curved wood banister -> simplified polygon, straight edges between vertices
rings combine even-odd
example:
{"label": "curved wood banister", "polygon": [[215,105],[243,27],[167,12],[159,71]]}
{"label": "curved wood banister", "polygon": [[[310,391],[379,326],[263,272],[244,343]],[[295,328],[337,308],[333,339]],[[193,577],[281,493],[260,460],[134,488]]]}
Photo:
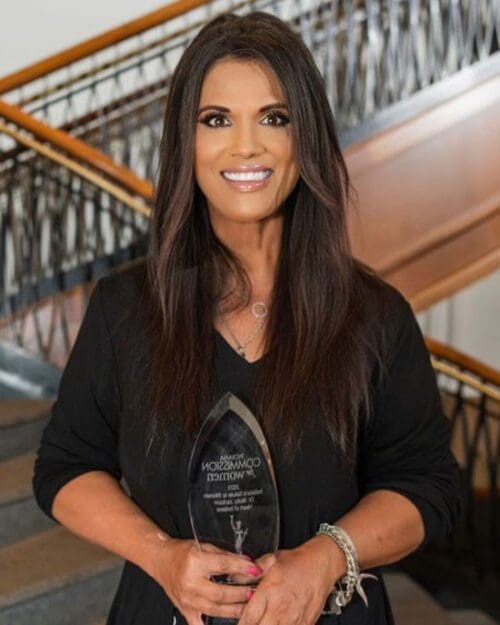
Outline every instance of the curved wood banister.
{"label": "curved wood banister", "polygon": [[150,217],[150,208],[141,200],[124,191],[123,188],[112,183],[98,174],[52,149],[29,137],[25,136],[21,133],[8,127],[0,121],[0,133],[4,133],[16,140],[18,143],[42,155],[50,160],[59,164],[102,189],[130,208],[142,214],[147,217]]}
{"label": "curved wood banister", "polygon": [[163,7],[108,31],[59,52],[16,72],[9,74],[0,80],[0,95],[10,91],[77,61],[118,43],[126,39],[139,34],[202,5],[207,4],[209,0],[178,0]]}
{"label": "curved wood banister", "polygon": [[386,257],[379,265],[378,269],[381,273],[386,274],[395,271],[402,265],[413,261],[436,249],[443,244],[459,237],[470,229],[489,219],[500,212],[500,189],[496,194],[486,199],[465,213],[460,214],[447,222],[433,229],[391,256]]}
{"label": "curved wood banister", "polygon": [[[100,107],[99,111],[95,110],[74,119],[62,125],[57,129],[74,136],[78,133],[74,132],[81,127],[87,126],[93,122],[100,116],[108,118],[116,112],[126,105],[134,103],[144,97],[168,87],[171,81],[171,75],[167,77],[119,98],[114,100],[105,106]],[[10,158],[16,158],[23,151],[22,147],[17,146],[0,154],[0,164]],[[17,103],[18,108],[22,106]]]}
{"label": "curved wood banister", "polygon": [[429,352],[439,358],[442,358],[458,366],[480,378],[485,382],[500,387],[500,371],[497,370],[457,350],[434,339],[428,337],[424,338]]}
{"label": "curved wood banister", "polygon": [[[454,366],[442,361],[431,355],[432,366],[436,372],[440,372],[457,381],[463,383],[477,391],[484,396],[497,402],[500,402],[500,392],[491,386],[478,381],[475,377],[468,373],[465,373],[458,369]],[[500,413],[492,412],[489,415],[499,420],[500,422]]]}
{"label": "curved wood banister", "polygon": [[490,60],[491,75],[468,76],[468,81],[450,81],[459,93],[433,103],[431,98],[417,110],[416,116],[409,115],[396,125],[389,125],[345,149],[346,162],[356,191],[356,209],[348,214],[353,254],[381,273],[384,278],[404,293],[415,310],[422,310],[472,283],[500,266],[500,186],[496,164],[500,155],[498,136],[500,128],[500,56]]}
{"label": "curved wood banister", "polygon": [[97,149],[57,129],[53,128],[25,113],[20,108],[0,100],[0,116],[13,123],[17,126],[30,132],[38,139],[49,142],[53,146],[59,149],[112,179],[116,183],[149,202],[154,198],[154,189],[151,182],[141,179],[127,168],[117,164],[109,157]]}
{"label": "curved wood banister", "polygon": [[500,247],[497,248],[453,271],[445,277],[441,279],[434,279],[432,283],[425,287],[420,289],[416,294],[409,295],[408,298],[415,312],[420,312],[425,310],[437,302],[449,297],[484,277],[489,275],[500,267]]}

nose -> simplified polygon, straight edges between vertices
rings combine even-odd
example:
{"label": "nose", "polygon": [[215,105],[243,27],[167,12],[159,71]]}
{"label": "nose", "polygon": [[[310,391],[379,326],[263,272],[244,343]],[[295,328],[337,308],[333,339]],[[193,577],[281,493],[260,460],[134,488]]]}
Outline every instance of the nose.
{"label": "nose", "polygon": [[258,128],[255,127],[254,122],[249,121],[247,122],[242,122],[234,126],[231,149],[232,156],[250,157],[254,155],[262,152],[263,148],[262,144],[259,138]]}

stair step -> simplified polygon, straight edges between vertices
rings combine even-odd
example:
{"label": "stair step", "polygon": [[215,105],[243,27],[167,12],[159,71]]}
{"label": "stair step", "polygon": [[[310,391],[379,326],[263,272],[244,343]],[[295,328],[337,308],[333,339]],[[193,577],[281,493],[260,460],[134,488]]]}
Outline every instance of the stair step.
{"label": "stair step", "polygon": [[120,574],[121,560],[98,547],[80,539],[58,526],[24,540],[0,549],[0,560],[3,574],[0,578],[0,623],[22,625],[73,625],[99,619],[108,611]]}
{"label": "stair step", "polygon": [[35,456],[33,452],[25,454],[0,462],[0,547],[25,538],[30,535],[53,526],[54,524],[38,507],[33,497],[31,483]]}
{"label": "stair step", "polygon": [[390,599],[396,625],[456,625],[449,614],[426,590],[404,573],[389,571],[384,571],[384,578]]}
{"label": "stair step", "polygon": [[34,450],[38,445],[43,429],[47,422],[54,399],[0,399],[0,461]]}
{"label": "stair step", "polygon": [[35,453],[27,453],[0,463],[0,506],[32,496],[31,480],[35,458]]}
{"label": "stair step", "polygon": [[481,611],[477,610],[464,609],[462,610],[453,610],[448,612],[452,620],[453,625],[499,625],[497,621],[493,620],[490,616]]}
{"label": "stair step", "polygon": [[[47,398],[56,394],[61,375],[61,370],[53,364],[41,359],[30,352],[29,348],[21,347],[10,340],[0,337],[0,390],[2,398]],[[38,318],[47,328],[50,324],[49,319]],[[25,340],[29,337],[24,336]]]}
{"label": "stair step", "polygon": [[35,420],[48,413],[54,400],[55,399],[34,399],[21,398],[17,399],[0,399],[0,428],[10,427]]}

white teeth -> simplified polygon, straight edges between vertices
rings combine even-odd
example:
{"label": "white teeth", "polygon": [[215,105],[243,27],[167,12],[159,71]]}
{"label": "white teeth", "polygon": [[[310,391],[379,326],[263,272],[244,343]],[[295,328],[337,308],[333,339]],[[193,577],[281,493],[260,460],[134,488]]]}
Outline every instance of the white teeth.
{"label": "white teeth", "polygon": [[267,178],[271,175],[272,171],[270,170],[262,170],[255,172],[238,172],[240,173],[232,172],[222,172],[222,175],[227,179],[233,181],[261,181]]}

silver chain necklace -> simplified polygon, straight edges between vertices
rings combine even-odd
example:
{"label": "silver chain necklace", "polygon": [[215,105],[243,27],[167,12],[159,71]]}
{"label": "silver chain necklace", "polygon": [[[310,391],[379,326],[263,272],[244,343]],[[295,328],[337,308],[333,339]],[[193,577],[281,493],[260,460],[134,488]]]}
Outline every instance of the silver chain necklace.
{"label": "silver chain necklace", "polygon": [[241,357],[246,358],[245,350],[249,344],[255,337],[264,325],[268,314],[268,308],[263,301],[253,302],[251,309],[252,315],[258,320],[256,325],[249,336],[244,342],[240,342],[238,338],[235,336],[228,323],[223,316],[222,321],[233,340],[236,343],[238,352]]}

